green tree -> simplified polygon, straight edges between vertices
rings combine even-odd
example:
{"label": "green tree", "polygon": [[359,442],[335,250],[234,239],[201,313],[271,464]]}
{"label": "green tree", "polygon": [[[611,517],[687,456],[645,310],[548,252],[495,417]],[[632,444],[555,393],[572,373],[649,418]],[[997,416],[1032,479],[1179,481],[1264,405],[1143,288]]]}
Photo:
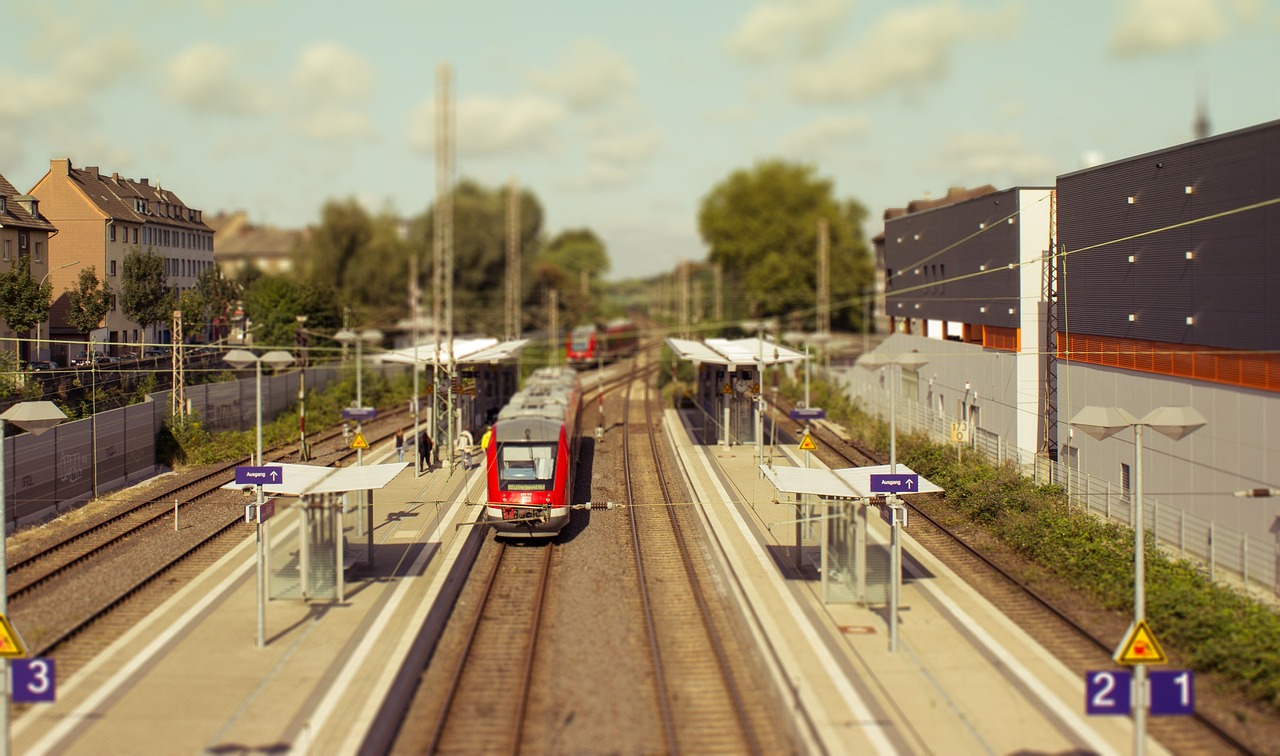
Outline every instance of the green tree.
{"label": "green tree", "polygon": [[293,349],[297,324],[296,315],[306,315],[308,319],[306,326],[308,330],[321,333],[338,330],[342,324],[338,293],[330,284],[313,281],[301,282],[281,276],[263,275],[243,292],[243,303],[246,315],[252,322],[254,345]]}
{"label": "green tree", "polygon": [[[178,299],[178,309],[182,310],[186,324],[184,329],[187,334],[191,334],[204,327],[214,328],[214,318],[228,318],[234,305],[241,297],[241,285],[234,279],[226,278],[218,265],[210,265],[200,272],[193,288],[183,293]],[[212,333],[213,338],[220,338],[222,334]]]}
{"label": "green tree", "polygon": [[605,244],[588,228],[564,230],[551,240],[542,256],[545,261],[558,265],[569,273],[571,277],[578,278],[585,271],[593,283],[610,270],[610,263]]}
{"label": "green tree", "polygon": [[810,321],[816,308],[818,219],[825,218],[829,224],[830,284],[833,328],[856,330],[861,325],[861,308],[855,305],[861,287],[872,283],[873,265],[861,228],[867,212],[857,200],[837,201],[831,181],[815,176],[815,167],[778,160],[760,162],[753,169],[736,171],[715,186],[702,200],[698,219],[701,236],[710,249],[709,260],[723,267],[726,292],[739,287],[745,298],[729,316],[802,314]]}
{"label": "green tree", "polygon": [[311,278],[339,289],[344,288],[349,274],[354,272],[358,262],[371,263],[364,254],[375,235],[373,220],[365,209],[353,197],[345,200],[330,200],[322,207],[320,223],[313,228],[308,240],[294,252],[300,269]]}
{"label": "green tree", "polygon": [[[460,330],[500,332],[504,324],[506,266],[507,188],[487,188],[474,181],[463,179],[454,190],[454,282],[455,322]],[[523,270],[532,272],[540,262],[541,238],[544,214],[541,203],[531,191],[521,190],[518,194],[520,221],[519,235]],[[409,247],[423,250],[423,281],[430,283],[434,227],[434,207],[429,209],[411,225]],[[521,277],[526,287],[521,298],[526,302],[535,288],[532,274]]]}
{"label": "green tree", "polygon": [[16,333],[25,333],[47,319],[51,304],[52,284],[46,280],[42,285],[32,277],[30,256],[23,255],[6,271],[0,273],[0,318]]}
{"label": "green tree", "polygon": [[167,283],[164,259],[149,250],[145,252],[135,249],[123,259],[120,304],[121,310],[128,319],[139,324],[144,330],[151,325],[168,321],[174,309],[175,298]]}
{"label": "green tree", "polygon": [[66,317],[67,323],[82,334],[86,335],[98,328],[109,311],[113,295],[109,282],[103,282],[98,279],[95,266],[89,266],[80,270],[75,286],[65,290],[69,305]]}

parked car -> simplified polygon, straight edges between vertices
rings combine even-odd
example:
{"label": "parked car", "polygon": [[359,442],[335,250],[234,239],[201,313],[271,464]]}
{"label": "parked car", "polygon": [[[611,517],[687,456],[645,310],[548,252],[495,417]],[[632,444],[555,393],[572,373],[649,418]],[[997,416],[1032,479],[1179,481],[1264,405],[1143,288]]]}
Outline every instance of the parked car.
{"label": "parked car", "polygon": [[158,347],[148,347],[143,350],[142,354],[143,358],[162,357],[167,356],[171,353],[169,349]]}
{"label": "parked car", "polygon": [[33,361],[28,364],[28,369],[32,371],[50,371],[59,369],[59,365],[53,361]]}
{"label": "parked car", "polygon": [[[81,351],[81,352],[72,357],[70,362],[71,366],[81,367],[90,365],[90,358],[87,351]],[[100,352],[95,352],[95,361],[100,362],[105,355]]]}

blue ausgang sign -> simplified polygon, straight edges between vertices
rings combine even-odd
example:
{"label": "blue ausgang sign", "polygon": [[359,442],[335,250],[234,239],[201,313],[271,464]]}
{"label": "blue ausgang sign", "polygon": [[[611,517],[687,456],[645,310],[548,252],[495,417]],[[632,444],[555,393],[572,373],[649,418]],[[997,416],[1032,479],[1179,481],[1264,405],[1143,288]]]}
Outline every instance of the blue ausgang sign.
{"label": "blue ausgang sign", "polygon": [[791,410],[789,414],[790,418],[795,421],[805,421],[825,419],[825,408],[809,407],[811,408],[796,408]]}
{"label": "blue ausgang sign", "polygon": [[242,485],[257,485],[278,484],[283,482],[283,468],[276,466],[236,466],[236,483]]}
{"label": "blue ausgang sign", "polygon": [[363,407],[365,408],[349,408],[341,410],[341,417],[345,420],[361,422],[368,422],[373,420],[377,417],[377,412],[376,408]]}
{"label": "blue ausgang sign", "polygon": [[871,474],[870,479],[870,493],[914,493],[919,489],[918,474]]}

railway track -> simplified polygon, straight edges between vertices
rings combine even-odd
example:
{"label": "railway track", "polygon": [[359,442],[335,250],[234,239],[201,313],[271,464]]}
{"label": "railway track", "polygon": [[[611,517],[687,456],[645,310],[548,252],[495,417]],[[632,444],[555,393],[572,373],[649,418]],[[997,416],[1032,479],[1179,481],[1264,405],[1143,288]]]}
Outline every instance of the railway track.
{"label": "railway track", "polygon": [[[1127,628],[1122,619],[1117,623],[1111,637],[1104,638],[1002,564],[973,546],[938,516],[945,509],[945,500],[933,495],[922,495],[905,502],[912,512],[909,533],[917,542],[963,578],[989,601],[1068,667],[1082,675],[1087,671],[1114,668],[1112,653]],[[1191,716],[1148,718],[1149,734],[1173,753],[1190,754],[1253,753],[1252,749],[1218,723],[1198,712]],[[833,424],[821,422],[809,426],[810,433],[821,442],[819,457],[832,468],[888,463],[885,455],[844,434]],[[783,424],[798,433],[801,425],[786,419]],[[784,416],[791,407],[780,400],[778,406]]]}
{"label": "railway track", "polygon": [[[243,497],[220,486],[232,480],[234,466],[244,460],[211,469],[193,480],[170,487],[141,503],[71,533],[40,552],[14,564],[11,569],[10,616],[35,630],[28,633],[34,656],[53,656],[67,673],[80,667],[108,643],[161,602],[167,595],[226,553],[255,530],[243,521]],[[168,525],[175,493],[186,491],[188,505],[201,501],[201,508],[187,511],[186,520],[196,522],[189,533],[182,533],[151,551],[149,547],[163,533],[175,533]],[[394,431],[394,421],[369,434],[371,444],[389,438]],[[296,446],[290,445],[263,455],[270,461],[278,461],[296,453]],[[332,461],[356,454],[352,450],[337,449],[318,456],[318,461]],[[316,446],[338,439],[339,430],[317,437]],[[159,595],[150,595],[152,587],[160,587]]]}
{"label": "railway track", "polygon": [[[628,385],[623,408],[623,450],[628,508],[639,588],[654,667],[654,685],[668,753],[772,753],[794,748],[774,727],[761,725],[770,719],[772,700],[742,684],[744,647],[730,643],[721,631],[728,621],[721,602],[709,602],[705,585],[708,578],[705,560],[694,559],[683,518],[689,516],[688,508],[676,506],[659,448],[657,428],[653,418],[652,372],[638,367]],[[630,419],[633,405],[643,410],[643,427],[637,429]],[[629,441],[644,434],[648,443],[638,450]],[[634,481],[646,481],[646,491],[633,488]],[[631,396],[638,388],[640,398]]]}
{"label": "railway track", "polygon": [[438,696],[416,715],[419,728],[425,722],[434,722],[422,753],[519,753],[522,744],[532,676],[555,545],[549,542],[529,549],[495,540],[480,595],[467,603],[465,640],[449,677]]}

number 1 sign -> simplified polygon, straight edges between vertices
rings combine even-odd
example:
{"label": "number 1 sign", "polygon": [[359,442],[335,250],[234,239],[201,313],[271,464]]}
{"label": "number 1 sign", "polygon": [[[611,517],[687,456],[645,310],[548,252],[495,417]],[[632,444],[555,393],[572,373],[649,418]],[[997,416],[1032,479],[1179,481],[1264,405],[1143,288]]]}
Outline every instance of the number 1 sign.
{"label": "number 1 sign", "polygon": [[1150,710],[1153,715],[1191,715],[1194,711],[1194,696],[1193,673],[1189,670],[1150,671],[1150,687],[1151,693]]}

